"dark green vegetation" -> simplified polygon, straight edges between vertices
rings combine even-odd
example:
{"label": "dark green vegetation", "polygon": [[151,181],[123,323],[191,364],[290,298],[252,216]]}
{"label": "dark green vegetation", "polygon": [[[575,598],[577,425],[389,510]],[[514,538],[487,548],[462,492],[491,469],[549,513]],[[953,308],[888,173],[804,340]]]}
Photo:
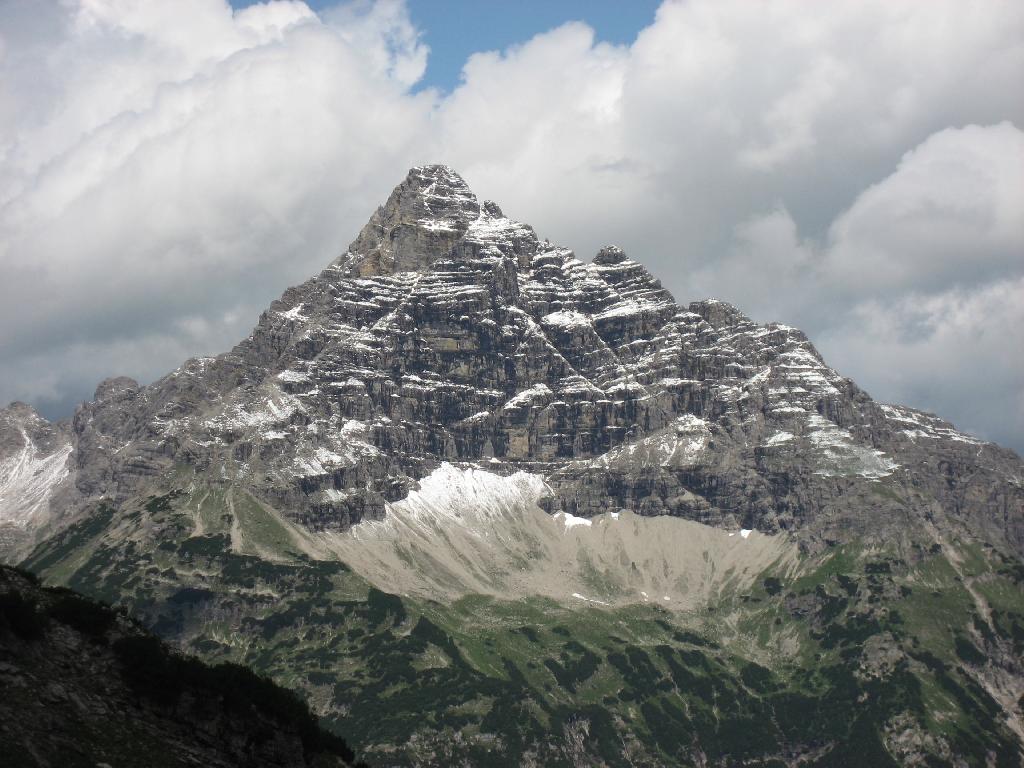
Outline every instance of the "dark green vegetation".
{"label": "dark green vegetation", "polygon": [[[605,611],[530,598],[514,603],[470,595],[449,606],[392,595],[371,587],[340,563],[311,559],[275,530],[275,561],[248,552],[270,548],[271,540],[248,538],[222,506],[210,515],[210,499],[193,496],[151,498],[113,524],[104,510],[38,549],[24,565],[46,577],[114,602],[167,638],[210,661],[244,664],[303,694],[328,729],[350,736],[358,751],[377,764],[447,766],[458,758],[475,765],[749,765],[866,766],[919,765],[1020,766],[1021,745],[1006,718],[1021,718],[1019,701],[998,700],[997,680],[1019,688],[1024,647],[1024,601],[1020,563],[987,547],[957,543],[938,546],[901,543],[884,552],[840,545],[791,572],[765,573],[749,593],[723,595],[712,607],[676,614],[652,604]],[[180,668],[145,662],[141,680],[164,679],[183,676]],[[23,606],[11,605],[9,621],[33,632]],[[83,609],[70,602],[61,609],[72,624]],[[230,665],[218,672],[224,681],[245,673]],[[205,522],[197,534],[186,500]],[[281,717],[299,705],[283,699]]]}
{"label": "dark green vegetation", "polygon": [[[130,618],[106,605],[62,587],[41,587],[34,574],[0,565],[0,675],[5,687],[0,709],[0,739],[5,767],[47,765],[54,757],[78,766],[105,762],[123,766],[185,766],[205,757],[205,764],[300,765],[330,766],[353,763],[355,756],[343,738],[322,729],[305,700],[239,664],[221,663],[211,666],[194,657],[173,650]],[[212,732],[211,744],[188,734],[206,729]],[[291,752],[285,762],[277,763],[278,752]]]}

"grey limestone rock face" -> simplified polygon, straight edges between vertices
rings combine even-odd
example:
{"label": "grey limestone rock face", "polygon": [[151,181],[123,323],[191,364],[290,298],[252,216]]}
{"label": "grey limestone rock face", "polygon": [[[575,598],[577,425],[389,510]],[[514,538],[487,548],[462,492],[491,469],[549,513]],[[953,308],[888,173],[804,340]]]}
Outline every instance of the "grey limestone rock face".
{"label": "grey limestone rock face", "polygon": [[209,483],[239,484],[310,528],[346,528],[366,518],[376,518],[442,461],[473,462],[494,472],[529,471],[543,475],[550,489],[548,508],[587,517],[617,506],[648,515],[676,515],[719,526],[794,531],[809,548],[854,536],[881,537],[936,526],[1024,549],[1024,467],[1016,454],[957,431],[941,419],[912,409],[880,404],[828,366],[803,333],[781,324],[757,325],[725,301],[708,300],[681,306],[643,266],[614,245],[605,248],[589,263],[539,238],[530,226],[506,218],[497,204],[479,202],[457,173],[441,165],[415,168],[375,213],[348,250],[318,276],[285,292],[261,317],[252,334],[224,356],[191,361],[148,387],[123,379],[104,381],[92,402],[80,406],[71,426],[71,473],[55,494],[67,506],[84,509],[102,499],[115,503],[173,477],[196,476]]}
{"label": "grey limestone rock face", "polygon": [[444,166],[426,166],[412,169],[405,180],[392,193],[386,203],[377,210],[344,255],[336,262],[344,266],[349,274],[362,277],[424,269],[449,253],[454,245],[465,236],[470,222],[480,218],[481,206],[460,176]]}

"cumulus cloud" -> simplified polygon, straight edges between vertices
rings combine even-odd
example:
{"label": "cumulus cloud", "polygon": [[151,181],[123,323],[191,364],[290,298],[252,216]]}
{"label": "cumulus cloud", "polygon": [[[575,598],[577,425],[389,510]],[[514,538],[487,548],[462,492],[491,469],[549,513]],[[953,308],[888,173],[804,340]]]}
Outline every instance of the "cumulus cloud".
{"label": "cumulus cloud", "polygon": [[[224,0],[183,0],[173,6],[154,0],[13,0],[0,7],[0,299],[0,395],[67,407],[109,372],[153,378],[192,354],[219,352],[246,333],[262,308],[284,288],[316,272],[351,240],[371,211],[412,163],[447,162],[460,170],[476,191],[585,257],[613,241],[649,265],[683,302],[707,294],[731,300],[760,320],[776,319],[803,326],[836,365],[879,397],[935,409],[963,426],[1022,448],[1021,370],[1004,345],[1020,345],[1022,246],[1021,135],[1024,104],[1014,96],[1024,79],[1024,6],[994,0],[965,6],[952,0],[929,3],[667,0],[631,46],[602,44],[584,23],[567,24],[502,51],[482,51],[466,61],[462,82],[450,95],[417,88],[430,55],[401,2],[358,0],[314,13],[302,2],[270,2],[233,12]],[[986,371],[986,382],[972,385],[971,367]]]}
{"label": "cumulus cloud", "polygon": [[1024,132],[1007,123],[986,127],[972,126],[938,132],[905,156],[892,176],[864,191],[830,228],[830,245],[823,262],[821,296],[844,310],[821,325],[821,344],[837,366],[860,373],[861,384],[893,400],[912,403],[945,414],[953,414],[961,427],[1019,448],[1024,421],[1024,253]]}
{"label": "cumulus cloud", "polygon": [[841,281],[853,296],[869,293],[884,295],[940,289],[955,284],[982,284],[1021,272],[1024,243],[1024,134],[1009,122],[991,126],[971,126],[937,132],[904,156],[895,173],[864,191],[830,228],[830,239],[835,243],[829,257],[829,269],[835,281]]}

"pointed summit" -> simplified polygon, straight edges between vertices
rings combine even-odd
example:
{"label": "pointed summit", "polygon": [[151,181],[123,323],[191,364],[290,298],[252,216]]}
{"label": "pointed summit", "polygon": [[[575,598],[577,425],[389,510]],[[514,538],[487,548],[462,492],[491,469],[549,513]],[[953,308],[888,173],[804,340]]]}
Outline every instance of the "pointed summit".
{"label": "pointed summit", "polygon": [[378,208],[341,260],[358,276],[367,276],[377,274],[419,270],[447,254],[465,234],[471,222],[481,216],[481,205],[460,175],[445,165],[425,165],[412,168],[403,182],[395,188],[384,205]]}
{"label": "pointed summit", "polygon": [[384,205],[379,207],[347,251],[333,263],[345,276],[360,277],[424,271],[441,259],[450,256],[460,259],[491,258],[509,258],[525,269],[540,245],[532,226],[506,218],[498,204],[492,201],[480,201],[457,172],[443,164],[412,167],[403,182],[395,188]]}
{"label": "pointed summit", "polygon": [[448,166],[435,164],[415,167],[410,170],[405,180],[392,192],[392,198],[397,197],[420,210],[424,215],[424,220],[472,220],[480,215],[480,206],[475,195],[460,175]]}

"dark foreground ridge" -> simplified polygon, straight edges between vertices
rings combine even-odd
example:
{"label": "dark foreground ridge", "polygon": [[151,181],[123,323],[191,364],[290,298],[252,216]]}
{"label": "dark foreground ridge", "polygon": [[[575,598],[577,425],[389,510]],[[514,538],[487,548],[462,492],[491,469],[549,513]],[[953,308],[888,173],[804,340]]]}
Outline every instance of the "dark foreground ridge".
{"label": "dark foreground ridge", "polygon": [[45,588],[29,573],[0,565],[0,742],[3,765],[9,768],[53,766],[208,766],[349,766],[355,756],[342,738],[322,730],[303,699],[238,664],[224,663],[213,666],[173,651],[123,614],[66,588]]}

